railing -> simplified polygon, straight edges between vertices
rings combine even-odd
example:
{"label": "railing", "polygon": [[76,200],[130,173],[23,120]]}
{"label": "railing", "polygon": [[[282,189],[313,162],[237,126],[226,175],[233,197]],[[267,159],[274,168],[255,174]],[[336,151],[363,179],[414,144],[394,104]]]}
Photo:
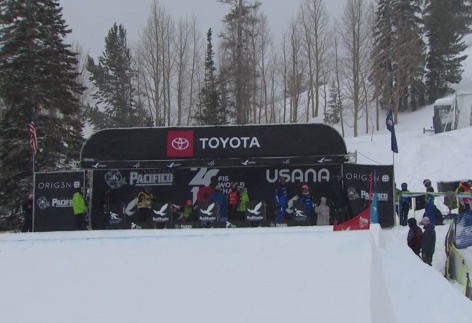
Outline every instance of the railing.
{"label": "railing", "polygon": [[446,263],[445,274],[446,278],[454,280],[459,283],[462,287],[462,293],[467,297],[472,300],[472,284],[470,278],[470,268],[465,259],[461,254],[459,250],[454,246],[454,223],[451,223],[450,227],[447,234],[445,243],[446,255]]}

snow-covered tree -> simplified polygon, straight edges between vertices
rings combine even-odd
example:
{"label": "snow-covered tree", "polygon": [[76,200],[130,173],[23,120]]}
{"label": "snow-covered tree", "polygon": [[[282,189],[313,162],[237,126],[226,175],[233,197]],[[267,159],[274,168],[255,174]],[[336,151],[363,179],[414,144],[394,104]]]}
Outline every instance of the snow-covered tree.
{"label": "snow-covered tree", "polygon": [[83,139],[81,133],[83,125],[79,116],[81,108],[78,98],[83,89],[77,81],[77,55],[64,40],[70,32],[62,16],[62,9],[57,0],[12,0],[0,2],[0,97],[6,107],[0,127],[0,206],[11,206],[16,198],[32,188],[32,159],[28,149],[28,123],[35,115],[39,149],[36,155],[36,170],[41,171],[66,168],[73,162],[78,160]]}

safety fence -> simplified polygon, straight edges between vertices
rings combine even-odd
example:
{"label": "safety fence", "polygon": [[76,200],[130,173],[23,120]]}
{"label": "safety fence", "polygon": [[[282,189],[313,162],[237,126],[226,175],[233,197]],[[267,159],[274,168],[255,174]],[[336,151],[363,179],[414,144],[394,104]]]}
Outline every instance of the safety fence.
{"label": "safety fence", "polygon": [[445,275],[447,279],[451,279],[459,283],[462,287],[462,293],[467,297],[472,300],[472,284],[470,278],[470,268],[467,262],[460,252],[454,244],[455,240],[455,222],[452,222],[449,229],[447,234],[445,243],[446,255],[446,262]]}

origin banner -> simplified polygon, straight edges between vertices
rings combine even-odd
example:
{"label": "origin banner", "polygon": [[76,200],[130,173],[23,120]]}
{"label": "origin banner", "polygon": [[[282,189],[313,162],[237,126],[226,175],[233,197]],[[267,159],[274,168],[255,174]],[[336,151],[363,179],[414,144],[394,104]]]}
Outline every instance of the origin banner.
{"label": "origin banner", "polygon": [[346,189],[352,212],[355,217],[366,209],[369,205],[369,201],[373,199],[370,194],[371,180],[375,170],[376,175],[378,207],[379,224],[384,228],[393,227],[395,222],[394,209],[394,193],[393,188],[394,182],[393,171],[394,173],[393,165],[371,165],[349,164],[344,164],[343,168],[344,188]]}
{"label": "origin banner", "polygon": [[35,173],[34,202],[34,231],[62,231],[73,230],[75,226],[74,214],[72,208],[72,196],[76,190],[84,187],[84,172],[45,172],[43,173]]}

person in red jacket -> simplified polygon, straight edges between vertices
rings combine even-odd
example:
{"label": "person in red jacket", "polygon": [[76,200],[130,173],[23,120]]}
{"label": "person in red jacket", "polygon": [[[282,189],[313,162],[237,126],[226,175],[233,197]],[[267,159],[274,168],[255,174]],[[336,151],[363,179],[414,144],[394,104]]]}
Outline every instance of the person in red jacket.
{"label": "person in red jacket", "polygon": [[233,183],[229,192],[227,195],[228,199],[228,208],[229,212],[228,217],[231,221],[237,220],[238,217],[237,210],[239,203],[240,199],[240,195],[238,190],[237,189],[237,184]]}
{"label": "person in red jacket", "polygon": [[408,247],[409,246],[417,256],[420,256],[420,254],[422,243],[422,234],[423,234],[421,229],[417,224],[417,222],[415,218],[411,218],[407,220],[410,229],[408,233],[407,240]]}

